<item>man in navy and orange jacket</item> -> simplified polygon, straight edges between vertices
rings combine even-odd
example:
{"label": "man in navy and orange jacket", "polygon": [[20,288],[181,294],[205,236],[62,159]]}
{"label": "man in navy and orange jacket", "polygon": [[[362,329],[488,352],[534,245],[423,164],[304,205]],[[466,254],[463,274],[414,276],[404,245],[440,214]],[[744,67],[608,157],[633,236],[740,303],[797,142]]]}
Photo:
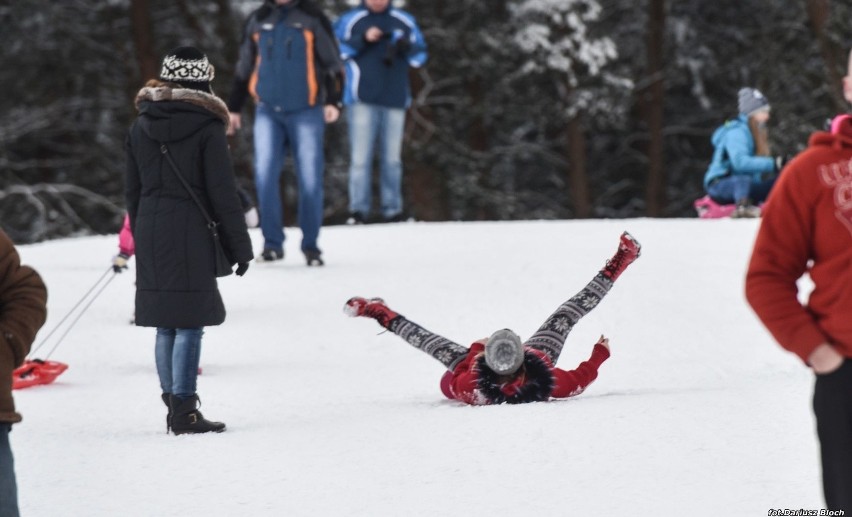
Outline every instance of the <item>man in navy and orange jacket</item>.
{"label": "man in navy and orange jacket", "polygon": [[323,181],[324,165],[323,144],[325,124],[335,122],[339,118],[344,76],[343,67],[330,21],[311,0],[265,0],[262,6],[251,14],[247,20],[236,67],[233,86],[228,102],[232,132],[241,128],[241,110],[250,94],[256,105],[254,128],[255,180],[264,244],[260,259],[270,261],[284,259],[284,233],[279,181],[288,147],[292,149],[299,188],[298,219],[303,235],[301,249],[309,265],[323,265],[317,241],[323,217]]}

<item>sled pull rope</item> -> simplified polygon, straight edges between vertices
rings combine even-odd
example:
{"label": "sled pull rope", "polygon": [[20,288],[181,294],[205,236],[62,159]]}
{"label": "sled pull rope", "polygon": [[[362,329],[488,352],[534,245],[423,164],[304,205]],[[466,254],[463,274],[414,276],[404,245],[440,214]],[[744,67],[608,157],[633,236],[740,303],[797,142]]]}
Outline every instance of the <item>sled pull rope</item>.
{"label": "sled pull rope", "polygon": [[[33,355],[40,348],[46,343],[49,339],[80,306],[100,284],[100,289],[89,299],[87,304],[83,307],[61,335],[55,344],[44,358],[45,360],[51,355],[87,309],[101,293],[117,274],[113,271],[113,267],[111,264],[104,273],[98,279],[95,283],[60,321],[40,342],[40,343],[31,350],[29,356]],[[111,272],[114,274],[108,278],[106,282],[103,282],[104,278]]]}

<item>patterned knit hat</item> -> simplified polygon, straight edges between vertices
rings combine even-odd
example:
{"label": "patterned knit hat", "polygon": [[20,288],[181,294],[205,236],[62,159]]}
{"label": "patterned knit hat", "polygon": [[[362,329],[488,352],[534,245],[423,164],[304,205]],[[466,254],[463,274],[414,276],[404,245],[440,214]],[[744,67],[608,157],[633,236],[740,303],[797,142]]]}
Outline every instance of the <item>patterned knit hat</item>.
{"label": "patterned knit hat", "polygon": [[485,357],[486,363],[491,370],[500,375],[509,375],[517,371],[524,360],[524,349],[520,337],[512,331],[508,329],[503,329],[495,332],[489,337],[485,345]]}
{"label": "patterned knit hat", "polygon": [[750,116],[755,112],[764,109],[770,109],[769,101],[767,99],[760,91],[754,88],[741,88],[738,93],[738,105],[739,113]]}
{"label": "patterned knit hat", "polygon": [[212,93],[210,82],[214,77],[214,68],[209,62],[206,55],[194,47],[179,47],[167,53],[162,62],[162,67],[159,78],[164,81],[173,82],[185,87]]}

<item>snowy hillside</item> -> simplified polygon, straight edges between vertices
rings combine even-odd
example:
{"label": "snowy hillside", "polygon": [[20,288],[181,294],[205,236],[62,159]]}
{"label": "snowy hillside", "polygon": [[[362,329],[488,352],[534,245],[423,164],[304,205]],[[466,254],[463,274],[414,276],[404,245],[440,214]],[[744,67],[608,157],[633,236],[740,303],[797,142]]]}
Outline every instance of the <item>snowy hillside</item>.
{"label": "snowy hillside", "polygon": [[[324,228],[320,239],[328,265],[307,269],[298,250],[299,230],[290,229],[284,263],[253,264],[244,278],[228,277],[220,282],[229,317],[223,326],[206,329],[199,386],[204,415],[228,423],[224,435],[166,436],[165,413],[153,364],[154,330],[128,325],[133,309],[134,269],[115,277],[50,358],[71,365],[55,384],[14,392],[25,421],[11,433],[23,516],[356,516],[529,515],[764,516],[770,508],[822,508],[816,438],[810,409],[811,375],[796,358],[779,349],[743,300],[743,278],[758,220],[628,220],[489,223],[421,223]],[[642,255],[599,306],[574,328],[558,365],[571,368],[585,358],[601,332],[611,339],[612,356],[585,395],[563,401],[516,406],[469,407],[443,399],[438,387],[442,365],[367,319],[349,319],[340,310],[350,295],[380,296],[407,318],[465,345],[506,326],[527,338],[560,303],[581,289],[613,252],[622,230],[629,230],[643,245]],[[37,342],[61,319],[107,268],[117,249],[117,236],[52,241],[20,248],[23,261],[39,269],[49,286],[49,319]],[[252,230],[256,250],[262,244],[258,231]]]}

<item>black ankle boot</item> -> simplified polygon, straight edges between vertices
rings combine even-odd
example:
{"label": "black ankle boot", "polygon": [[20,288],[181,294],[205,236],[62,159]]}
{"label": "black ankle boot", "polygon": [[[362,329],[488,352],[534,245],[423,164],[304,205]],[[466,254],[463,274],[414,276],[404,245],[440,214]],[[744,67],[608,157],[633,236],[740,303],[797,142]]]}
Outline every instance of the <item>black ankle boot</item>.
{"label": "black ankle boot", "polygon": [[225,424],[220,422],[215,422],[206,420],[198,409],[200,401],[196,394],[185,400],[173,395],[169,395],[170,407],[172,412],[171,423],[171,430],[175,435],[214,432],[218,433],[225,431]]}
{"label": "black ankle boot", "polygon": [[169,432],[171,425],[172,414],[172,409],[170,403],[170,397],[171,395],[167,393],[162,393],[161,397],[164,403],[168,409],[166,420],[167,428],[167,433]]}

